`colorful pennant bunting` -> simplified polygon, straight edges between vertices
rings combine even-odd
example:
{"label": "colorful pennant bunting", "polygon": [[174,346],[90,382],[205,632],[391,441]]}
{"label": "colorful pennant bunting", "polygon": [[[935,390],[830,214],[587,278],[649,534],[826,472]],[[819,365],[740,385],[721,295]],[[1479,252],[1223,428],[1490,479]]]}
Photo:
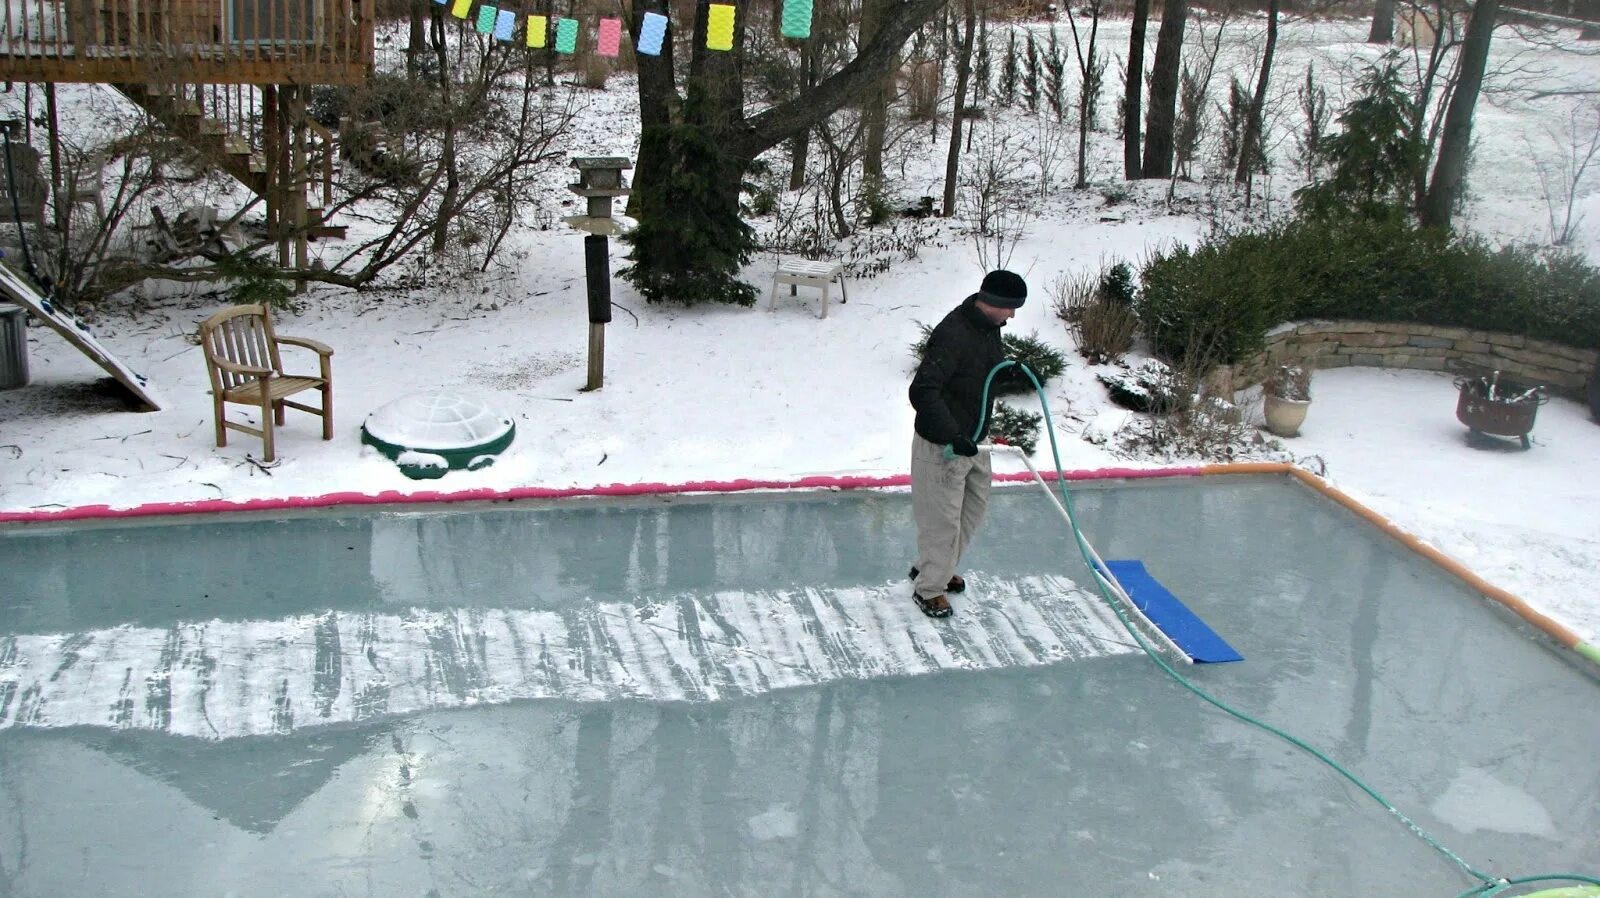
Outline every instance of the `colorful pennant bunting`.
{"label": "colorful pennant bunting", "polygon": [[[471,0],[433,0],[447,7],[455,18],[472,21],[475,30],[501,41],[513,41],[518,15],[511,9]],[[707,50],[730,51],[734,48],[737,10],[734,5],[725,2],[708,4],[705,35]],[[814,0],[782,0],[780,30],[783,37],[806,40],[811,36]],[[661,54],[671,22],[667,14],[644,12],[635,48],[638,53],[655,56]],[[599,17],[594,47],[599,55],[613,58],[619,54],[623,27],[621,18]],[[576,53],[582,25],[578,19],[563,17],[554,20],[554,50],[564,54]],[[548,45],[552,22],[548,16],[529,14],[526,18],[525,44],[529,48],[540,49]],[[474,5],[478,7],[476,16],[471,16]]]}

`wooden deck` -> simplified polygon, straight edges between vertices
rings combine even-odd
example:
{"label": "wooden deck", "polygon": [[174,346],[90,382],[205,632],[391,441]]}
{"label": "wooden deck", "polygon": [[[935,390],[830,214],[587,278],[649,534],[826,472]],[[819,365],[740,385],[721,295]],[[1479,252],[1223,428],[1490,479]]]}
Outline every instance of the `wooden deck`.
{"label": "wooden deck", "polygon": [[55,0],[9,0],[0,23],[0,78],[20,81],[126,83],[354,84],[367,79],[373,60],[374,0]]}

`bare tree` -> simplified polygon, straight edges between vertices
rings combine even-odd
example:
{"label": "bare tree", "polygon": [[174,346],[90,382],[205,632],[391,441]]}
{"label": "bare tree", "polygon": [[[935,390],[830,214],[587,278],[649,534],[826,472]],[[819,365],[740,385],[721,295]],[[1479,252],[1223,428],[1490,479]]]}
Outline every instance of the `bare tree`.
{"label": "bare tree", "polygon": [[1087,186],[1087,140],[1095,122],[1100,91],[1103,83],[1106,62],[1097,48],[1098,28],[1104,0],[1088,0],[1084,7],[1090,15],[1086,38],[1081,34],[1071,3],[1066,8],[1081,80],[1078,104],[1078,169],[1074,187],[1081,189]]}
{"label": "bare tree", "polygon": [[1247,184],[1253,175],[1263,137],[1263,118],[1277,41],[1281,0],[1269,0],[1266,37],[1254,93],[1250,103],[1240,146],[1240,152],[1235,173],[1235,182]]}
{"label": "bare tree", "polygon": [[[881,190],[883,174],[883,155],[887,126],[888,108],[893,91],[896,66],[892,64],[866,92],[861,103],[865,124],[865,147],[863,157],[863,178],[869,192]],[[860,40],[864,44],[870,42],[877,32],[878,24],[886,10],[887,0],[863,0],[861,7]]]}
{"label": "bare tree", "polygon": [[52,192],[52,230],[36,229],[34,252],[24,254],[24,262],[36,268],[34,273],[48,282],[54,296],[73,309],[93,305],[149,277],[152,257],[160,259],[171,231],[147,239],[136,230],[137,224],[150,220],[152,210],[164,204],[168,209],[183,208],[199,195],[217,199],[227,190],[219,178],[206,178],[204,161],[188,145],[174,138],[142,113],[131,114],[124,109],[99,107],[95,115],[102,128],[61,133],[52,148],[56,179],[62,187]]}
{"label": "bare tree", "polygon": [[1368,43],[1388,45],[1393,41],[1394,25],[1396,4],[1395,0],[1375,0],[1374,11],[1367,41]]}
{"label": "bare tree", "polygon": [[[573,89],[545,89],[534,75],[535,59],[488,36],[463,33],[464,40],[443,41],[442,7],[434,6],[434,47],[437,66],[427,81],[412,81],[402,74],[381,74],[342,97],[354,121],[380,120],[391,135],[404,135],[404,144],[370,156],[351,156],[334,185],[335,202],[324,210],[329,219],[359,224],[369,238],[324,246],[321,257],[308,269],[275,270],[261,260],[283,235],[248,238],[235,248],[203,243],[147,265],[143,276],[187,282],[227,279],[241,271],[292,283],[323,282],[356,289],[373,284],[383,272],[402,260],[416,262],[416,271],[444,273],[488,269],[509,232],[547,188],[553,170],[567,158],[562,142],[577,106]],[[253,211],[248,205],[235,218]]]}
{"label": "bare tree", "polygon": [[1179,178],[1191,179],[1191,165],[1198,152],[1209,121],[1208,99],[1213,75],[1225,25],[1225,20],[1218,22],[1213,39],[1208,45],[1205,26],[1198,28],[1197,43],[1201,51],[1199,61],[1193,65],[1185,65],[1182,77],[1179,108],[1173,139],[1175,161],[1169,181],[1168,198],[1170,203],[1176,192],[1176,183]]}
{"label": "bare tree", "polygon": [[1140,131],[1142,112],[1142,91],[1144,76],[1144,46],[1150,0],[1134,0],[1127,63],[1125,87],[1122,107],[1124,116],[1123,150],[1125,179],[1134,180],[1141,177],[1141,152]]}
{"label": "bare tree", "polygon": [[1492,36],[1500,0],[1478,0],[1471,13],[1461,54],[1460,73],[1450,100],[1431,181],[1419,212],[1420,221],[1426,226],[1448,228],[1451,224],[1454,207],[1463,187],[1476,103],[1482,86]]}
{"label": "bare tree", "polygon": [[972,55],[977,26],[977,0],[966,0],[964,12],[964,27],[957,59],[955,94],[953,102],[952,125],[947,155],[943,196],[943,209],[946,216],[951,215],[955,203],[963,126],[966,115],[965,105],[972,66]]}
{"label": "bare tree", "polygon": [[967,205],[968,233],[974,247],[979,267],[984,271],[1007,267],[1017,245],[1023,236],[1032,213],[1023,199],[1027,192],[1024,183],[1018,174],[1022,167],[1022,156],[1008,136],[987,128],[974,163],[962,176],[964,201]]}
{"label": "bare tree", "polygon": [[1161,25],[1159,30],[1150,83],[1150,107],[1146,124],[1144,155],[1141,171],[1143,178],[1166,178],[1172,173],[1173,134],[1185,28],[1189,9],[1188,0],[1164,0]]}
{"label": "bare tree", "polygon": [[1582,215],[1575,215],[1575,207],[1590,167],[1600,152],[1600,103],[1581,109],[1572,109],[1560,133],[1551,127],[1547,132],[1558,154],[1555,159],[1544,158],[1530,145],[1530,152],[1536,160],[1536,168],[1547,207],[1550,240],[1553,245],[1565,246],[1571,243],[1582,220]]}

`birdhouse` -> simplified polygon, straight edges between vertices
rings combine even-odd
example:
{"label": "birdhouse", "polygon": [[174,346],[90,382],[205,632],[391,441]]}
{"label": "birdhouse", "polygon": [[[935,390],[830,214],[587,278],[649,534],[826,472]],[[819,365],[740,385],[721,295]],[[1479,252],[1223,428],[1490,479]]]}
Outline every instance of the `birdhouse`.
{"label": "birdhouse", "polygon": [[632,168],[632,161],[625,157],[574,157],[570,164],[579,171],[579,183],[568,186],[573,192],[587,199],[587,218],[610,219],[612,214],[612,198],[631,194],[631,188],[625,186],[622,170]]}

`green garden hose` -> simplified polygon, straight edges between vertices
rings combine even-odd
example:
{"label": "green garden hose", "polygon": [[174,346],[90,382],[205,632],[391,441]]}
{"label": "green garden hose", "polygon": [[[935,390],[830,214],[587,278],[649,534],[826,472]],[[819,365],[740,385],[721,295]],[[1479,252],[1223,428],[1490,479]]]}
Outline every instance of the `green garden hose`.
{"label": "green garden hose", "polygon": [[1194,695],[1239,720],[1263,730],[1308,753],[1330,767],[1396,817],[1414,834],[1479,883],[1455,898],[1493,898],[1516,886],[1547,882],[1576,882],[1586,886],[1553,889],[1525,895],[1524,898],[1578,898],[1582,896],[1600,896],[1600,890],[1590,889],[1589,885],[1600,886],[1600,878],[1576,873],[1549,873],[1511,878],[1494,877],[1476,869],[1440,842],[1366,783],[1321,751],[1285,731],[1232,707],[1199,687],[1176,671],[1145,638],[1107,588],[1106,581],[1116,582],[1109,569],[1102,572],[1093,560],[1098,557],[1079,528],[1071,494],[1067,486],[1047,399],[1040,380],[1028,366],[1013,359],[1006,359],[995,365],[987,375],[983,388],[980,417],[972,437],[977,443],[984,431],[992,381],[1001,370],[1014,365],[1028,377],[1037,392],[1043,412],[1043,421],[1057,475],[1056,481],[1071,531],[1084,562],[1095,575],[1096,585],[1103,599],[1143,651],[1171,678]]}

